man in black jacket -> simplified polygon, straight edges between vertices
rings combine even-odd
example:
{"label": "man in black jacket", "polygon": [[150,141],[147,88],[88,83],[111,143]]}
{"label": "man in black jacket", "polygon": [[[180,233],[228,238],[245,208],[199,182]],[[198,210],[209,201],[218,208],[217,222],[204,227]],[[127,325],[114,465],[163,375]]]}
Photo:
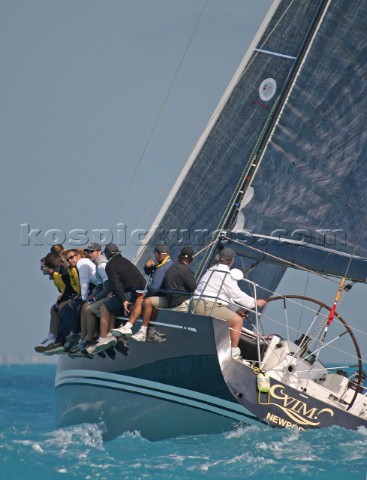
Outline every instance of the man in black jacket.
{"label": "man in black jacket", "polygon": [[116,338],[109,333],[111,326],[113,317],[117,315],[129,315],[131,304],[135,302],[138,297],[142,296],[145,286],[145,279],[134,264],[122,256],[116,244],[112,243],[105,246],[104,253],[108,261],[106,267],[106,273],[113,296],[102,305],[100,311],[101,315],[100,324],[100,336],[96,344],[88,347],[87,352],[93,354],[106,349],[116,344]]}
{"label": "man in black jacket", "polygon": [[[184,246],[182,249],[177,262],[167,269],[162,288],[166,291],[167,301],[167,307],[182,311],[187,311],[189,302],[190,296],[196,289],[196,281],[193,273],[189,266],[189,264],[194,260],[194,251],[191,246]],[[170,290],[176,293],[169,294]],[[177,292],[182,292],[181,295]]]}

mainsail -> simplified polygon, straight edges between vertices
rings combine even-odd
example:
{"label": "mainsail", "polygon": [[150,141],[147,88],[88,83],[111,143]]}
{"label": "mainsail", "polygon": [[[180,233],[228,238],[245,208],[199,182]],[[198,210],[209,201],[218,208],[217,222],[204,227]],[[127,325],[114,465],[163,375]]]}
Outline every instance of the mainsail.
{"label": "mainsail", "polygon": [[[258,247],[267,242],[261,236],[279,237],[301,241],[306,235],[308,243],[328,247],[332,241],[333,250],[361,255],[363,263],[367,245],[363,210],[364,180],[367,167],[364,116],[365,107],[364,82],[366,77],[367,40],[365,24],[367,5],[366,0],[283,0],[274,2],[258,34],[244,58],[229,87],[166,202],[154,223],[155,232],[138,252],[136,261],[140,267],[151,257],[154,243],[162,239],[170,245],[172,256],[177,255],[182,245],[189,242],[197,251],[217,238],[224,229],[235,242],[243,233],[254,236]],[[269,265],[256,268],[255,279],[271,291],[275,289],[284,272],[285,266]],[[208,249],[196,260],[194,267],[199,275],[214,255],[214,247]]]}

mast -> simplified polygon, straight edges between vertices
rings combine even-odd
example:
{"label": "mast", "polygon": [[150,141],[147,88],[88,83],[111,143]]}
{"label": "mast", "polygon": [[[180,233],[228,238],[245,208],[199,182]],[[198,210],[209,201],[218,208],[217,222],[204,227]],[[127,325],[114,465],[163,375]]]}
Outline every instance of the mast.
{"label": "mast", "polygon": [[319,8],[313,19],[303,43],[299,51],[293,66],[289,73],[288,79],[283,90],[276,100],[275,105],[268,118],[267,125],[259,142],[256,149],[251,156],[247,163],[240,181],[234,192],[233,196],[225,214],[222,225],[217,233],[217,243],[208,248],[206,252],[197,274],[200,277],[209,266],[215,262],[215,257],[218,252],[218,244],[224,232],[232,228],[234,224],[242,202],[248,189],[251,185],[260,165],[275,128],[299,73],[311,47],[331,0],[321,0]]}

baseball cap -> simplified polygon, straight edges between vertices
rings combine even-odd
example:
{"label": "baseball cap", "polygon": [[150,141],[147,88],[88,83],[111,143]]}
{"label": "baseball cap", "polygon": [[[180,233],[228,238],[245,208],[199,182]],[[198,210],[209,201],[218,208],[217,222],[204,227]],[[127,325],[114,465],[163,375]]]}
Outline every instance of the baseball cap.
{"label": "baseball cap", "polygon": [[111,254],[119,253],[119,249],[117,245],[113,243],[111,243],[106,245],[104,250],[104,254]]}
{"label": "baseball cap", "polygon": [[184,246],[181,250],[181,252],[180,256],[183,257],[187,257],[192,258],[194,255],[194,251],[192,247],[188,245],[186,246]]}
{"label": "baseball cap", "polygon": [[92,251],[101,250],[101,245],[97,243],[89,243],[84,249],[84,251]]}
{"label": "baseball cap", "polygon": [[169,253],[168,246],[164,244],[160,244],[155,246],[155,253],[162,254],[167,254]]}

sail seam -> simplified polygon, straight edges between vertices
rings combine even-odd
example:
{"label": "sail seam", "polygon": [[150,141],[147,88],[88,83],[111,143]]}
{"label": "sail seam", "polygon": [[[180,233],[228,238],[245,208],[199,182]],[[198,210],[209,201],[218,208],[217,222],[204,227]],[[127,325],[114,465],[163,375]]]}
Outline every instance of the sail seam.
{"label": "sail seam", "polygon": [[285,54],[278,52],[268,50],[260,48],[256,48],[255,51],[266,54],[279,57],[288,59],[295,60],[297,59],[297,57],[290,55]]}

